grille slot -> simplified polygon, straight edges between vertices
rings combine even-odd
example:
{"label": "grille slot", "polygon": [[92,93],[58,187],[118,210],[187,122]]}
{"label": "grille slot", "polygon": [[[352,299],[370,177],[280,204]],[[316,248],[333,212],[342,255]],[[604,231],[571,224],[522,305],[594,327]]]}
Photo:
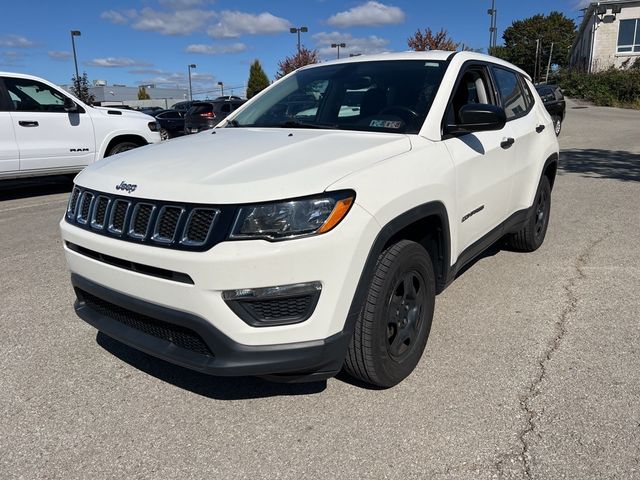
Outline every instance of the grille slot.
{"label": "grille slot", "polygon": [[119,199],[115,201],[113,206],[111,210],[110,220],[108,230],[112,233],[120,235],[123,232],[127,213],[130,205],[129,201]]}
{"label": "grille slot", "polygon": [[153,239],[155,241],[163,243],[170,243],[174,241],[178,224],[184,211],[181,207],[165,206],[160,210],[156,224]]}
{"label": "grille slot", "polygon": [[99,229],[103,229],[105,225],[107,211],[110,201],[108,197],[100,195],[96,198],[95,205],[93,213],[91,223],[91,227]]}
{"label": "grille slot", "polygon": [[75,218],[76,213],[77,209],[78,200],[81,192],[79,188],[75,187],[74,188],[70,197],[69,202],[67,209],[67,217],[72,219]]}
{"label": "grille slot", "polygon": [[197,246],[205,243],[211,231],[220,210],[196,208],[191,212],[184,231],[184,235],[181,243],[188,245]]}
{"label": "grille slot", "polygon": [[82,194],[79,204],[77,217],[77,221],[82,224],[86,224],[88,222],[92,204],[94,197],[93,193],[86,191]]}
{"label": "grille slot", "polygon": [[144,203],[138,203],[134,208],[130,224],[129,235],[134,238],[143,239],[147,236],[152,215],[155,209],[155,208],[152,204]]}
{"label": "grille slot", "polygon": [[209,357],[215,356],[199,334],[190,329],[152,318],[146,315],[135,312],[103,300],[83,290],[76,288],[76,293],[81,301],[89,308],[100,314],[120,323],[149,335],[171,343],[178,347]]}

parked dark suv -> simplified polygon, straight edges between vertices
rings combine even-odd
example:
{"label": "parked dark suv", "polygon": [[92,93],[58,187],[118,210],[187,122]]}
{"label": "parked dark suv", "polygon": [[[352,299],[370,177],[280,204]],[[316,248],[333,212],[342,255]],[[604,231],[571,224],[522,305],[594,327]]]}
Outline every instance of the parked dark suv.
{"label": "parked dark suv", "polygon": [[536,89],[540,96],[546,109],[552,117],[554,129],[557,136],[560,134],[563,120],[564,120],[566,108],[566,104],[563,93],[558,85],[536,85]]}
{"label": "parked dark suv", "polygon": [[192,106],[188,111],[185,117],[185,133],[195,133],[212,128],[216,125],[233,111],[243,104],[246,100],[241,99],[240,97],[231,96],[229,97],[220,97],[214,100],[206,101],[194,102]]}

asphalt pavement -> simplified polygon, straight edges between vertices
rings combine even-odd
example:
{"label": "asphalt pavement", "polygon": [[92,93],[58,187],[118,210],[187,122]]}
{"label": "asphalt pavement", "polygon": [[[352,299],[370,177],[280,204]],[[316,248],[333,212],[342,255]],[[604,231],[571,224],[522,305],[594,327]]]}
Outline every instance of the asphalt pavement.
{"label": "asphalt pavement", "polygon": [[367,389],[343,375],[326,382],[296,385],[273,384],[254,378],[217,378],[194,373],[142,354],[102,335],[73,314],[73,296],[57,226],[72,184],[66,179],[3,182],[0,191],[0,479],[206,478],[223,479],[426,479],[433,478],[640,479],[640,112],[570,103],[561,138],[561,167],[552,196],[552,219],[544,246],[533,254],[521,254],[493,248],[437,298],[435,319],[425,355],[413,375],[390,390]]}

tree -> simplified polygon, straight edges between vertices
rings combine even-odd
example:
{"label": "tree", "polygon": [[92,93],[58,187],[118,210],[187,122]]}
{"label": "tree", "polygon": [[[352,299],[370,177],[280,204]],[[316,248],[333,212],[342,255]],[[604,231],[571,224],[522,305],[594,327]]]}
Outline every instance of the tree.
{"label": "tree", "polygon": [[[568,52],[574,41],[576,28],[575,22],[560,12],[555,11],[547,15],[539,14],[529,18],[514,21],[503,33],[504,46],[493,49],[490,53],[512,63],[526,71],[533,76],[535,71],[540,72],[546,68],[551,52],[551,46],[553,42],[553,52],[550,64],[562,67],[568,66]],[[539,40],[538,56],[536,65],[536,49],[537,40]]]}
{"label": "tree", "polygon": [[442,29],[437,33],[434,34],[431,28],[426,28],[423,33],[419,28],[413,36],[407,39],[407,43],[410,49],[417,51],[436,50],[454,51],[458,48],[459,44],[449,37],[447,30]]}
{"label": "tree", "polygon": [[71,93],[85,103],[90,104],[94,102],[95,98],[90,92],[90,83],[86,72],[83,72],[82,77],[78,77],[75,75],[72,76],[72,86],[70,89]]}
{"label": "tree", "polygon": [[139,86],[139,88],[137,96],[138,96],[138,100],[148,100],[151,98],[149,94],[147,93],[146,88],[145,86]]}
{"label": "tree", "polygon": [[278,79],[293,71],[306,65],[319,63],[319,57],[317,49],[311,50],[301,47],[299,52],[291,56],[286,57],[286,58],[278,63],[278,71],[275,78]]}
{"label": "tree", "polygon": [[249,99],[264,89],[269,86],[269,80],[259,60],[256,59],[251,65],[247,85],[246,97]]}

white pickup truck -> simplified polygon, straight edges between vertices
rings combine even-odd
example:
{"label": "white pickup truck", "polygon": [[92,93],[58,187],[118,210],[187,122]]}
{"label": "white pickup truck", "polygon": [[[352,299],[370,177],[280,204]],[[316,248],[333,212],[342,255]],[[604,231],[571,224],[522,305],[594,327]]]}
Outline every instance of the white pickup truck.
{"label": "white pickup truck", "polygon": [[35,76],[14,73],[0,72],[0,179],[77,173],[86,166],[104,157],[159,141],[158,125],[153,117],[138,112],[89,106],[53,84]]}

